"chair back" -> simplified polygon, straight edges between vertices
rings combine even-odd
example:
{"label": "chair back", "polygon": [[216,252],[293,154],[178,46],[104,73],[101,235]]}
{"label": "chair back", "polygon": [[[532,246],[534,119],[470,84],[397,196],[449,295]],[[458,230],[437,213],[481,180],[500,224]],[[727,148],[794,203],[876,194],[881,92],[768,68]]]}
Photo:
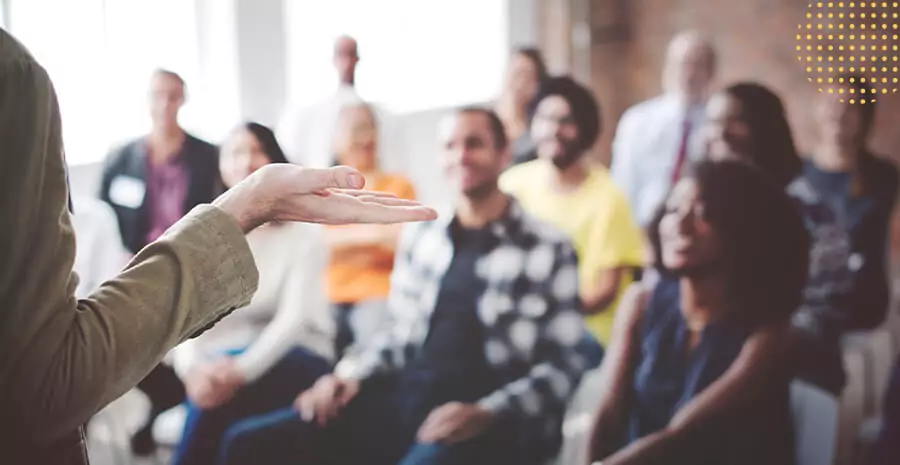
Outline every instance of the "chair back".
{"label": "chair back", "polygon": [[830,465],[834,464],[838,426],[839,401],[835,396],[813,385],[800,381],[794,381],[790,386],[791,409],[795,435],[796,465]]}

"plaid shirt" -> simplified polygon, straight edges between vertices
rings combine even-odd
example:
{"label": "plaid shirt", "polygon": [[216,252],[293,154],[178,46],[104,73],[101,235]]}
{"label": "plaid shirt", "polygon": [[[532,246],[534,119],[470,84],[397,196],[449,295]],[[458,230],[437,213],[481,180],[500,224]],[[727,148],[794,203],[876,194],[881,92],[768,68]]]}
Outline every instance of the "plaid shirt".
{"label": "plaid shirt", "polygon": [[[478,300],[477,311],[485,330],[484,350],[487,361],[494,371],[512,381],[479,401],[479,405],[498,414],[517,416],[523,429],[517,436],[525,446],[536,447],[536,442],[550,448],[559,438],[561,421],[566,405],[584,372],[593,366],[590,355],[594,342],[585,328],[579,294],[576,255],[567,238],[555,229],[525,214],[517,202],[511,199],[507,213],[489,226],[497,241],[496,247],[476,261],[476,273],[485,283],[485,289]],[[407,227],[398,247],[389,300],[389,306],[397,322],[390,334],[385,334],[372,345],[348,354],[336,367],[337,376],[364,379],[378,372],[400,369],[422,349],[429,329],[430,316],[435,307],[440,284],[454,254],[450,231],[453,215],[444,215],[434,222],[414,224]]]}

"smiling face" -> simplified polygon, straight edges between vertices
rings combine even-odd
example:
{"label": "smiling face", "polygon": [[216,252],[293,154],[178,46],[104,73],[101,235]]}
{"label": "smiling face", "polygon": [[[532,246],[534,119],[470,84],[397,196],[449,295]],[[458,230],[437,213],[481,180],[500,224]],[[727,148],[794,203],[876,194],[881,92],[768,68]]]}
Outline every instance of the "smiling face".
{"label": "smiling face", "polygon": [[440,133],[442,147],[441,154],[441,162],[446,178],[452,182],[459,193],[467,197],[475,199],[486,197],[496,190],[500,175],[509,162],[510,157],[507,147],[498,147],[489,116],[480,112],[461,112],[447,118],[443,122]]}
{"label": "smiling face", "polygon": [[571,165],[580,158],[581,154],[579,143],[579,129],[574,117],[573,110],[566,99],[558,95],[552,95],[542,99],[536,109],[531,128],[531,135],[537,147],[538,157],[551,161],[557,168],[564,169]]}
{"label": "smiling face", "polygon": [[178,114],[185,102],[185,91],[183,82],[177,76],[164,72],[158,72],[152,75],[148,98],[151,119],[155,127],[175,127],[178,123]]}
{"label": "smiling face", "polygon": [[534,61],[529,57],[521,53],[518,53],[512,56],[507,70],[506,83],[507,87],[511,90],[517,104],[522,105],[528,105],[536,95],[540,84],[540,79],[538,67]]}
{"label": "smiling face", "polygon": [[342,109],[335,134],[335,150],[340,164],[351,166],[365,172],[374,171],[377,167],[378,131],[375,115],[370,107],[366,105],[358,105]]}
{"label": "smiling face", "polygon": [[664,67],[664,85],[668,90],[681,95],[689,101],[700,101],[711,86],[715,71],[715,52],[712,46],[705,38],[693,32],[687,32],[673,38],[669,46]]}
{"label": "smiling face", "polygon": [[837,88],[843,93],[822,93],[817,96],[814,108],[814,116],[819,129],[820,137],[830,143],[842,146],[852,146],[857,145],[864,141],[865,131],[863,123],[861,104],[850,104],[848,101],[851,96],[850,91],[856,89],[848,85],[843,85]]}
{"label": "smiling face", "polygon": [[668,269],[678,274],[687,275],[715,267],[720,263],[723,255],[721,241],[717,231],[706,217],[705,207],[701,201],[700,188],[695,180],[688,178],[678,182],[667,200],[664,213],[659,223],[659,230],[662,264]]}
{"label": "smiling face", "polygon": [[718,93],[710,98],[706,110],[707,121],[705,131],[708,153],[712,160],[736,159],[751,161],[749,155],[751,148],[752,135],[749,126],[743,117],[741,103],[735,98],[725,93]]}
{"label": "smiling face", "polygon": [[219,158],[221,178],[227,188],[232,187],[245,179],[259,169],[271,163],[271,159],[266,153],[261,143],[253,133],[245,129],[239,129],[232,134],[221,148]]}

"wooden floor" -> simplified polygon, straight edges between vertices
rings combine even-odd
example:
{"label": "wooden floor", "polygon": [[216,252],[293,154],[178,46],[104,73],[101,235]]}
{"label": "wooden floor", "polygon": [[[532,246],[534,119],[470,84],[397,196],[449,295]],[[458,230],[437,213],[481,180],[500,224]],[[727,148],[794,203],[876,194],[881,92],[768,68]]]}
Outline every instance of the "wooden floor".
{"label": "wooden floor", "polygon": [[171,453],[171,447],[160,447],[155,456],[146,458],[135,457],[131,454],[128,442],[131,434],[139,428],[147,412],[149,405],[145,397],[137,391],[132,391],[111,404],[92,419],[87,431],[90,461],[91,465],[162,465],[170,463]]}

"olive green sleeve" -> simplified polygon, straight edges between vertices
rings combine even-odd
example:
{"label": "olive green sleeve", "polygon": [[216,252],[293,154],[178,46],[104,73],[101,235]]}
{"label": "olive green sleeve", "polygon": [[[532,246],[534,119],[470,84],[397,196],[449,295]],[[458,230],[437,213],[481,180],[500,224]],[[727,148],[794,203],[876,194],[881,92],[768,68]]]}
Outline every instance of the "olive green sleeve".
{"label": "olive green sleeve", "polygon": [[15,425],[16,435],[39,444],[57,439],[88,420],[90,416],[137,384],[173,346],[213,324],[231,310],[246,305],[257,288],[258,274],[249,247],[239,226],[231,216],[212,205],[199,206],[169,230],[160,240],[141,251],[119,276],[107,282],[88,298],[77,302],[74,293],[78,278],[72,271],[76,246],[67,204],[68,193],[58,103],[48,75],[13,38],[0,29],[0,190],[0,340],[0,424]]}

